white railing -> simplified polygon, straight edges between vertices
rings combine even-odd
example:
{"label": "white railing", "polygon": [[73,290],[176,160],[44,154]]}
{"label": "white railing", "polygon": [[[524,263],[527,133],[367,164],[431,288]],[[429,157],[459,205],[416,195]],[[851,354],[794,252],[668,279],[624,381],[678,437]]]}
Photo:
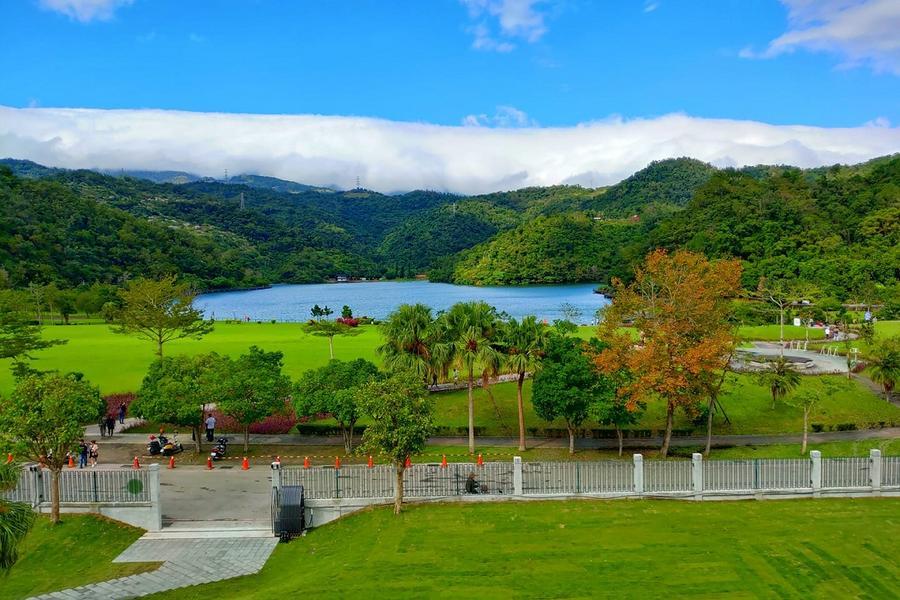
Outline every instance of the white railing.
{"label": "white railing", "polygon": [[632,491],[634,486],[633,478],[634,468],[632,462],[622,461],[608,461],[586,462],[579,461],[575,462],[522,463],[523,494],[569,494],[592,493],[616,493]]}
{"label": "white railing", "polygon": [[871,462],[869,458],[852,457],[854,458],[822,458],[822,488],[845,488],[866,487],[870,486],[870,470]]}
{"label": "white railing", "polygon": [[[844,490],[900,488],[900,457],[883,457],[874,449],[870,457],[822,459],[819,452],[812,452],[809,458],[786,459],[714,460],[704,461],[698,453],[690,460],[644,460],[640,454],[632,460],[549,462],[495,462],[478,465],[470,463],[415,464],[404,471],[404,494],[414,498],[440,498],[466,495],[466,479],[473,473],[484,495],[543,496],[583,494],[629,495],[684,494],[738,495],[762,492],[808,494],[824,490],[833,493]],[[379,499],[393,497],[396,476],[393,466],[378,465],[371,468],[356,466],[342,468],[324,467],[312,468],[284,467],[281,481],[285,484],[304,484],[306,497],[310,499],[359,498]]]}
{"label": "white railing", "polygon": [[683,460],[673,461],[644,461],[644,491],[649,492],[676,492],[692,490],[692,462]]}

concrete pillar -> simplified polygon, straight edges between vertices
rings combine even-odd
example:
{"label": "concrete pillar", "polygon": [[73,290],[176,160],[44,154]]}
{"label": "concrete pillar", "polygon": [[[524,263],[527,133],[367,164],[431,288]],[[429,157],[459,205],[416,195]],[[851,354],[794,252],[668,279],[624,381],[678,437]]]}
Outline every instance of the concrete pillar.
{"label": "concrete pillar", "polygon": [[642,495],[644,492],[644,479],[643,456],[637,453],[633,454],[634,472],[633,476],[634,490],[635,494]]}
{"label": "concrete pillar", "polygon": [[520,456],[514,456],[513,461],[513,494],[519,496],[523,494],[523,481],[522,460]]}
{"label": "concrete pillar", "polygon": [[282,474],[280,461],[271,463],[272,477],[272,487],[280,490],[282,486]]}
{"label": "concrete pillar", "polygon": [[882,458],[881,451],[877,449],[870,449],[870,484],[874,491],[879,491],[881,487],[882,475],[882,466],[883,462]]}
{"label": "concrete pillar", "polygon": [[160,496],[160,477],[159,464],[153,463],[148,466],[150,497],[152,509],[151,522],[151,531],[158,531],[162,529],[162,510]]}
{"label": "concrete pillar", "polygon": [[701,453],[693,453],[691,461],[692,463],[692,490],[697,497],[703,493],[703,458]]}
{"label": "concrete pillar", "polygon": [[822,487],[822,471],[821,452],[816,450],[810,451],[811,468],[810,472],[811,486],[814,491],[819,491]]}

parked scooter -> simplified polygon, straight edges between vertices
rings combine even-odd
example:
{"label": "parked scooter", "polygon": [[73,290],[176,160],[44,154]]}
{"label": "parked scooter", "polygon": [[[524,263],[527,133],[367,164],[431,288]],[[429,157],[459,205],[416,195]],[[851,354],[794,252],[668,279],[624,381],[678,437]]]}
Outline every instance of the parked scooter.
{"label": "parked scooter", "polygon": [[214,460],[219,460],[225,457],[227,453],[228,438],[221,437],[216,440],[216,442],[212,448],[210,453],[210,457]]}
{"label": "parked scooter", "polygon": [[170,440],[165,436],[161,434],[158,438],[154,435],[150,435],[149,441],[147,445],[147,451],[150,456],[162,455],[165,456],[171,456],[180,453],[184,451],[183,445],[174,437]]}

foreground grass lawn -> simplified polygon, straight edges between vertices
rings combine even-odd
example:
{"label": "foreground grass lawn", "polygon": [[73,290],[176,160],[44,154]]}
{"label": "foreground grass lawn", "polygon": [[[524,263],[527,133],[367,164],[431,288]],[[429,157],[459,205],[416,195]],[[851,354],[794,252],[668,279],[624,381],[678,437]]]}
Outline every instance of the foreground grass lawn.
{"label": "foreground grass lawn", "polygon": [[423,505],[410,507],[399,518],[383,507],[314,530],[304,538],[279,547],[259,575],[178,591],[178,598],[258,599],[286,597],[455,598],[650,598],[677,597],[781,598],[840,597],[895,598],[899,595],[900,567],[895,559],[900,548],[900,501],[893,499],[830,499],[756,502],[593,501]]}
{"label": "foreground grass lawn", "polygon": [[0,599],[17,599],[152,570],[159,566],[155,563],[131,563],[113,564],[111,561],[143,534],[143,530],[94,515],[63,515],[62,523],[54,527],[48,517],[39,517],[20,548],[20,559],[5,578],[0,574]]}

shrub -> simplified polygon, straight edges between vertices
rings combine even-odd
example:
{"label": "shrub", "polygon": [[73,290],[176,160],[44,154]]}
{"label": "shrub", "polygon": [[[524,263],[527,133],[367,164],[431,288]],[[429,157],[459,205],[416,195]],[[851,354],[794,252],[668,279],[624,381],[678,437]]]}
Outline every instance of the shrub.
{"label": "shrub", "polygon": [[[135,395],[132,391],[127,393],[116,393],[107,395],[103,397],[107,407],[106,414],[117,418],[120,405],[124,402],[128,408],[135,399]],[[130,415],[134,417],[138,415]]]}

